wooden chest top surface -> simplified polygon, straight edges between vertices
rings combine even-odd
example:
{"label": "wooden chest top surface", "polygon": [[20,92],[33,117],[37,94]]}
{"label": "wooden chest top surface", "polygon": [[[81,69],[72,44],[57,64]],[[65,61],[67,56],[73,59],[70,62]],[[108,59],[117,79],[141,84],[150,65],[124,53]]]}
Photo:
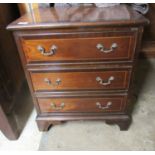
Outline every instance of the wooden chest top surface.
{"label": "wooden chest top surface", "polygon": [[54,28],[75,27],[96,26],[101,26],[105,27],[114,26],[129,26],[144,25],[149,23],[149,21],[141,15],[129,7],[125,5],[119,5],[114,7],[100,8],[94,6],[92,7],[81,7],[83,6],[72,7],[60,8],[62,7],[56,8],[36,9],[31,12],[26,14],[20,18],[10,24],[7,28],[10,29],[14,30],[23,29],[43,29]]}

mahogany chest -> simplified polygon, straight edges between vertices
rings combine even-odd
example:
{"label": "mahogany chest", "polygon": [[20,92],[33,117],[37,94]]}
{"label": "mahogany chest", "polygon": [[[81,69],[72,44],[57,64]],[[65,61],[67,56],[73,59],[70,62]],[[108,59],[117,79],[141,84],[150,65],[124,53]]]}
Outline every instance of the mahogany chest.
{"label": "mahogany chest", "polygon": [[10,24],[7,28],[13,31],[20,56],[37,112],[36,120],[40,131],[47,131],[51,125],[70,120],[103,120],[109,124],[118,124],[121,130],[127,130],[131,122],[130,106],[133,104],[129,101],[132,97],[131,93],[132,89],[132,84],[135,65],[140,45],[144,25],[148,24],[148,20],[143,17],[143,16],[124,5],[106,8],[88,7],[73,7],[59,8],[37,9],[23,16]]}

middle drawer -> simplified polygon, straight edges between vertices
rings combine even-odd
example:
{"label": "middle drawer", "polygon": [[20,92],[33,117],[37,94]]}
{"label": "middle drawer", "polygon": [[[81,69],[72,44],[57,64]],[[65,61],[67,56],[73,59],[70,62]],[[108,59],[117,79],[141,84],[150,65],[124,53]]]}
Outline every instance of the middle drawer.
{"label": "middle drawer", "polygon": [[100,70],[102,71],[90,71],[76,72],[78,71],[70,72],[44,72],[40,73],[36,72],[32,72],[30,73],[34,90],[35,91],[44,91],[63,90],[96,90],[100,89],[98,90],[118,89],[128,89],[130,79],[131,71],[132,70],[109,71],[104,71]]}

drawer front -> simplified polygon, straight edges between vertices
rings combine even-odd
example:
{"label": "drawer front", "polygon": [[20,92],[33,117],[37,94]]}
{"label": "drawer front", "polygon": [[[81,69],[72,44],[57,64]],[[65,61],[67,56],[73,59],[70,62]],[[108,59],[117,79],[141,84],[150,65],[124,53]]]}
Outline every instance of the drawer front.
{"label": "drawer front", "polygon": [[91,60],[95,61],[102,60],[128,60],[133,58],[134,52],[134,47],[135,37],[132,35],[126,34],[128,35],[116,36],[103,36],[93,37],[91,36],[83,38],[80,36],[75,37],[77,38],[71,38],[67,37],[61,38],[52,38],[28,39],[22,39],[22,44],[24,52],[26,57],[27,63],[33,62],[38,61],[36,62],[43,61],[59,61],[57,62],[64,61],[87,61]]}
{"label": "drawer front", "polygon": [[40,109],[40,110],[42,113],[55,112],[121,112],[124,110],[126,103],[126,96],[121,96],[123,97],[108,97],[90,98],[38,98],[38,102]]}
{"label": "drawer front", "polygon": [[84,90],[101,89],[105,90],[112,89],[127,89],[129,84],[131,71],[126,71],[122,70],[124,71],[102,71],[82,72],[56,72],[48,73],[50,72],[36,73],[30,73],[33,85],[35,91],[44,91],[63,90]]}

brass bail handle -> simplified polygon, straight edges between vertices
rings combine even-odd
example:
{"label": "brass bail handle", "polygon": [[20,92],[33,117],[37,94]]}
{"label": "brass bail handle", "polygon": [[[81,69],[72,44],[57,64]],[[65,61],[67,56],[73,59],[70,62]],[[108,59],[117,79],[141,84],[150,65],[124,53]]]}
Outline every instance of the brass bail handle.
{"label": "brass bail handle", "polygon": [[64,108],[65,104],[65,103],[62,102],[58,107],[54,102],[51,102],[50,105],[53,110],[62,110]]}
{"label": "brass bail handle", "polygon": [[44,78],[44,82],[48,84],[49,85],[53,86],[57,86],[61,84],[61,79],[59,78],[56,79],[55,83],[51,83],[53,82],[49,79],[47,78]]}
{"label": "brass bail handle", "polygon": [[111,101],[107,102],[108,103],[104,106],[102,106],[100,102],[96,102],[96,106],[100,109],[102,109],[102,110],[110,108],[110,107],[112,104],[112,102]]}
{"label": "brass bail handle", "polygon": [[118,47],[117,43],[112,43],[111,47],[109,49],[105,48],[103,44],[99,43],[96,45],[96,47],[97,49],[101,51],[99,52],[108,53],[112,52]]}
{"label": "brass bail handle", "polygon": [[106,86],[106,85],[110,85],[115,78],[113,77],[115,76],[111,76],[106,80],[104,80],[100,77],[96,77],[96,81],[100,83],[99,84]]}
{"label": "brass bail handle", "polygon": [[40,45],[39,46],[38,44],[37,49],[42,55],[47,56],[51,56],[55,54],[58,48],[56,45],[52,45],[49,51],[46,51],[44,47]]}

